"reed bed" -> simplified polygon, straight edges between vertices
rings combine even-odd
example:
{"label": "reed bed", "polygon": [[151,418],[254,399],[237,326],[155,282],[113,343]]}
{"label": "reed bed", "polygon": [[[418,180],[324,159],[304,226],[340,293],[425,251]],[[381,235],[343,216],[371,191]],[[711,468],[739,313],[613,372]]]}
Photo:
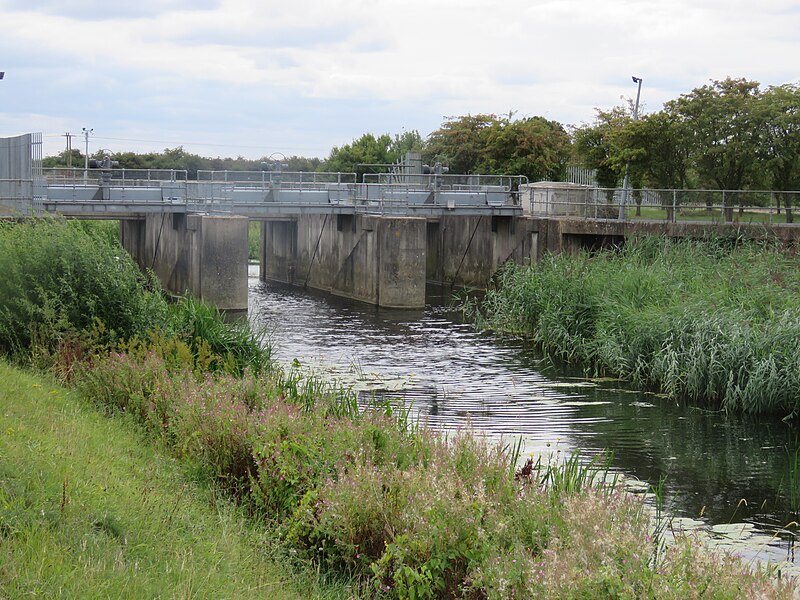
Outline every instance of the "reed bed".
{"label": "reed bed", "polygon": [[480,326],[527,336],[555,359],[583,366],[589,374],[620,377],[641,388],[707,406],[748,413],[777,413],[794,416],[800,407],[800,259],[772,244],[727,239],[673,241],[659,236],[632,239],[621,249],[593,254],[546,256],[540,264],[527,266],[506,265],[496,276],[496,285],[480,303],[468,303],[465,308]]}

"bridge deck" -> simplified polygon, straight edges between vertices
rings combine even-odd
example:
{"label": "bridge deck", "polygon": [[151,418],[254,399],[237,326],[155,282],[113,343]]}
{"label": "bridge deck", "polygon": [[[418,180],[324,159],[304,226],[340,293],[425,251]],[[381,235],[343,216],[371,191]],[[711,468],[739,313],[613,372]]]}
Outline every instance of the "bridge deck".
{"label": "bridge deck", "polygon": [[26,197],[9,198],[0,193],[0,206],[25,214],[48,212],[86,218],[133,218],[138,215],[158,213],[185,213],[239,215],[257,219],[276,219],[308,214],[378,214],[432,216],[447,214],[515,216],[523,213],[518,198],[519,183],[525,178],[492,178],[472,176],[449,179],[444,176],[430,176],[402,181],[383,179],[370,183],[355,183],[355,174],[294,173],[203,172],[196,181],[189,181],[182,171],[140,172],[124,170],[88,171],[55,169],[45,172],[45,178],[31,186],[16,186]]}

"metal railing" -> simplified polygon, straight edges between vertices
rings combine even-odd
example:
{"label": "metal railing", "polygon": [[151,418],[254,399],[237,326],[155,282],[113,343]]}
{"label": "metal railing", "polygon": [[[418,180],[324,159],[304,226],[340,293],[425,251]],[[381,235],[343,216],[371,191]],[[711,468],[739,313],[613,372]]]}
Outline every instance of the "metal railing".
{"label": "metal railing", "polygon": [[356,184],[356,173],[338,172],[270,171],[261,171],[197,170],[197,182],[231,183],[239,187],[252,187],[260,185],[265,188],[271,186],[280,186],[292,189],[321,187],[331,184]]}
{"label": "metal railing", "polygon": [[549,186],[529,186],[521,192],[524,211],[534,215],[605,219],[619,219],[620,203],[625,202],[625,219],[674,222],[753,223],[775,224],[782,223],[794,223],[800,197],[800,191],[742,190],[630,189],[594,187],[559,185]]}
{"label": "metal railing", "polygon": [[365,173],[362,178],[363,183],[368,184],[393,185],[401,185],[411,189],[422,190],[439,189],[457,191],[481,191],[486,188],[491,188],[509,192],[518,190],[520,186],[528,183],[528,178],[524,176],[496,175],[467,175],[447,174]]}
{"label": "metal railing", "polygon": [[115,186],[124,187],[139,187],[148,186],[159,187],[161,182],[184,182],[188,180],[188,174],[187,170],[163,169],[127,169],[123,168],[113,169],[51,168],[43,169],[43,173],[48,185],[57,186],[94,186],[104,183],[111,183]]}

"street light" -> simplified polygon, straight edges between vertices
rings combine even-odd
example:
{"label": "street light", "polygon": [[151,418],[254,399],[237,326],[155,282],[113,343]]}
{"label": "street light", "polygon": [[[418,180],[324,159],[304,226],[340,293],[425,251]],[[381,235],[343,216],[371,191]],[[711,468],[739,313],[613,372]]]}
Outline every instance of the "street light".
{"label": "street light", "polygon": [[[626,166],[623,184],[623,192],[622,199],[620,203],[619,214],[619,221],[625,221],[625,210],[627,202],[629,179],[629,160],[626,165]],[[640,77],[632,76],[632,81],[638,85],[637,90],[637,94],[632,117],[634,121],[638,121],[638,113],[640,98],[642,83],[643,79]]]}
{"label": "street light", "polygon": [[88,165],[89,157],[89,135],[93,132],[93,128],[87,128],[83,127],[82,130],[84,134],[85,140],[85,160],[84,181],[85,184],[88,176],[88,172],[89,164]]}

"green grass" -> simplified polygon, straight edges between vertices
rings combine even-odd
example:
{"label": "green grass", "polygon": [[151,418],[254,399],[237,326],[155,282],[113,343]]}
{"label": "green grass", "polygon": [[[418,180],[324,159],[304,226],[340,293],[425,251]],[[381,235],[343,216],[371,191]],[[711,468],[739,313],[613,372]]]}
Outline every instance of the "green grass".
{"label": "green grass", "polygon": [[[733,222],[741,224],[755,223],[760,224],[767,224],[771,223],[786,224],[786,217],[783,209],[779,215],[774,209],[771,216],[768,209],[746,210],[740,214],[738,208],[733,208]],[[679,222],[705,222],[720,223],[724,222],[722,210],[718,208],[707,210],[703,208],[684,208],[678,207],[677,215],[675,220]],[[626,218],[632,220],[647,220],[666,221],[669,213],[665,209],[646,206],[642,206],[640,216],[636,216],[635,206],[626,208]]]}
{"label": "green grass", "polygon": [[250,221],[248,229],[248,258],[252,261],[259,261],[261,226],[261,222],[255,221]]}
{"label": "green grass", "polygon": [[158,451],[123,417],[108,419],[79,403],[72,393],[0,362],[0,597],[85,598],[270,598],[347,597],[346,587],[321,586],[313,572],[291,574],[283,565],[274,563],[259,542],[259,535],[227,501],[216,497],[213,490],[191,479],[175,460]]}

